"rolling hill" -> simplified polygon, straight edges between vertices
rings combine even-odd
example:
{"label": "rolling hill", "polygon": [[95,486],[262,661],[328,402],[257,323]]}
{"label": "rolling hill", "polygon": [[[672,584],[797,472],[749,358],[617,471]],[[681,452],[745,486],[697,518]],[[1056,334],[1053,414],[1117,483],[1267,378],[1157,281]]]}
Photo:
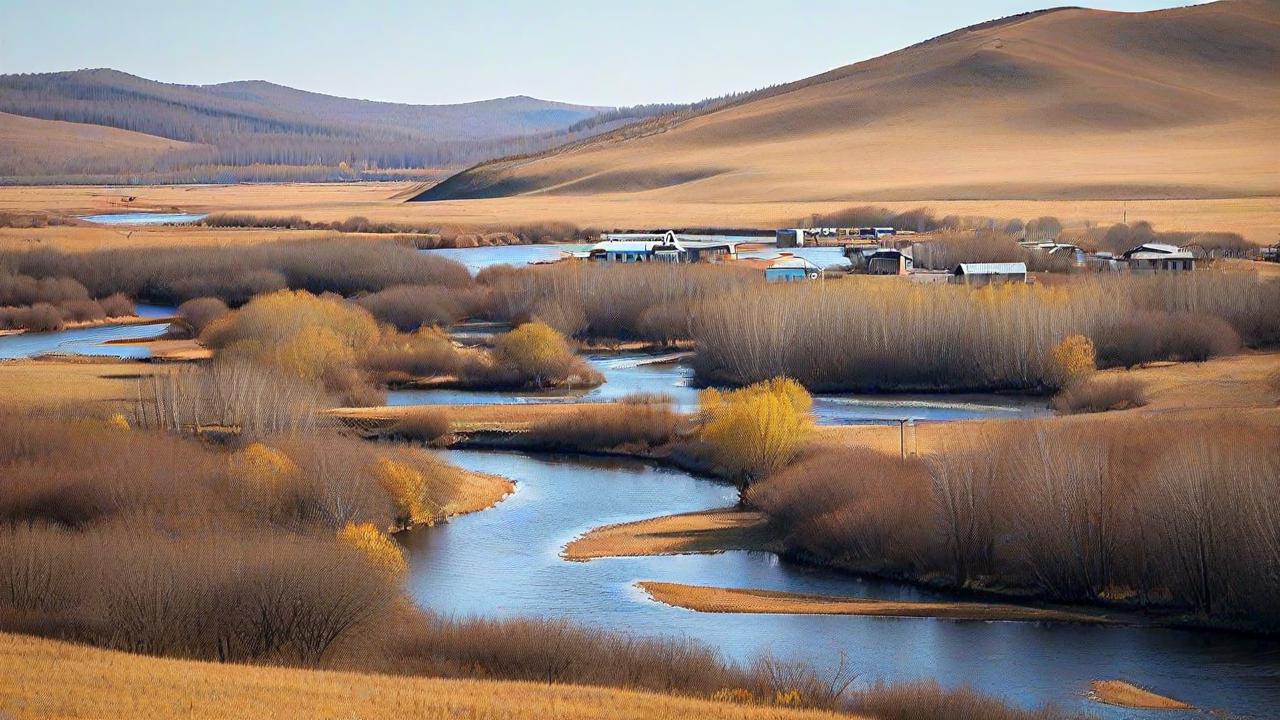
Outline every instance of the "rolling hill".
{"label": "rolling hill", "polygon": [[[540,149],[582,136],[567,129],[613,109],[565,104],[521,96],[454,105],[412,105],[332,97],[259,81],[234,82],[203,86],[166,84],[107,69],[0,76],[0,112],[27,120],[5,119],[3,127],[20,126],[28,142],[6,146],[0,158],[0,177],[139,175],[157,179],[220,179],[239,179],[238,167],[314,168],[329,175],[342,161],[358,169],[394,170],[454,168],[499,155]],[[61,138],[94,132],[67,127],[72,123],[128,133],[97,132],[88,152],[71,159],[44,149],[62,144]],[[140,151],[138,134],[154,137],[147,151]],[[616,125],[605,125],[591,131],[607,130]]]}
{"label": "rolling hill", "polygon": [[651,202],[740,203],[1004,199],[1233,198],[1280,195],[1280,4],[1272,0],[1227,0],[1209,4],[1140,14],[1069,8],[1035,12],[973,26],[876,58],[783,86],[760,91],[703,112],[671,114],[537,154],[488,162],[452,177],[417,196],[417,201],[530,196],[626,196]]}

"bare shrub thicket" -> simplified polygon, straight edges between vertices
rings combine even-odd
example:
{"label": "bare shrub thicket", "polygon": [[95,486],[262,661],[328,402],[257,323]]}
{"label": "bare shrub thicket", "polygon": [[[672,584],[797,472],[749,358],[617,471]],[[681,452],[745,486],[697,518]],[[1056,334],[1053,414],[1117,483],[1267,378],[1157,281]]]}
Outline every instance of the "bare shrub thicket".
{"label": "bare shrub thicket", "polygon": [[143,384],[135,412],[136,423],[142,427],[164,429],[173,432],[196,432],[208,428],[231,428],[248,437],[282,434],[297,435],[308,433],[316,429],[318,413],[325,400],[321,387],[282,370],[248,360],[224,360],[197,367],[180,369],[153,376],[150,382]]}
{"label": "bare shrub thicket", "polygon": [[308,290],[313,293],[333,292],[346,296],[407,284],[467,287],[472,279],[462,264],[389,242],[352,241],[334,238],[316,240],[269,243],[247,247],[202,247],[99,250],[85,253],[65,253],[50,249],[0,252],[0,266],[30,276],[71,278],[83,285],[92,296],[99,297],[119,292],[141,300],[174,305],[199,297],[217,297],[234,306],[244,303],[256,294],[288,288]]}
{"label": "bare shrub thicket", "polygon": [[189,300],[178,306],[177,311],[178,321],[184,330],[197,338],[211,323],[226,315],[229,311],[227,304],[219,298],[209,297],[202,297]]}
{"label": "bare shrub thicket", "polygon": [[390,429],[382,435],[425,443],[430,443],[448,434],[451,428],[451,422],[446,411],[442,409],[422,408],[398,419]]}
{"label": "bare shrub thicket", "polygon": [[[1280,283],[1246,274],[1196,273],[1161,277],[1099,277],[1079,280],[1066,287],[1011,285],[974,289],[961,286],[892,286],[853,279],[839,283],[774,285],[763,290],[731,292],[699,305],[692,322],[698,352],[693,364],[700,378],[710,383],[744,384],[782,375],[796,378],[812,390],[1036,389],[1052,384],[1050,349],[1072,334],[1100,338],[1099,359],[1108,363],[1141,362],[1179,357],[1199,359],[1235,349],[1232,331],[1251,347],[1280,343]],[[1126,335],[1111,329],[1127,320],[1137,323],[1149,312],[1184,314],[1172,317],[1182,342],[1145,344],[1145,331]]]}
{"label": "bare shrub thicket", "polygon": [[356,302],[381,322],[390,323],[403,332],[411,332],[423,326],[451,324],[477,313],[483,305],[484,299],[477,291],[436,285],[396,285],[380,291],[357,298]]}
{"label": "bare shrub thicket", "polygon": [[1069,272],[1074,266],[1074,256],[1060,252],[1053,254],[1037,249],[1028,249],[1019,245],[1020,235],[992,230],[951,230],[931,234],[924,240],[912,244],[914,267],[924,269],[951,270],[961,263],[979,263],[1024,262],[1032,272]]}
{"label": "bare shrub thicket", "polygon": [[914,682],[891,685],[879,683],[853,693],[849,706],[850,711],[885,720],[1086,720],[1089,716],[1064,712],[1051,707],[1023,709],[1010,706],[994,698],[982,695],[968,688],[946,689],[934,682]]}
{"label": "bare shrub thicket", "polygon": [[1244,421],[1148,420],[1140,429],[1113,422],[1100,425],[1029,423],[1002,424],[972,442],[920,461],[903,461],[864,450],[846,448],[821,450],[749,489],[746,499],[775,517],[787,530],[789,546],[859,569],[915,578],[946,576],[953,585],[1024,589],[1055,600],[1125,602],[1139,607],[1191,612],[1208,623],[1270,629],[1280,628],[1280,570],[1274,560],[1280,545],[1280,443],[1272,426]]}
{"label": "bare shrub thicket", "polygon": [[518,322],[535,317],[570,335],[622,338],[635,337],[663,340],[689,337],[689,308],[703,300],[713,298],[737,288],[762,286],[763,282],[758,271],[701,265],[627,265],[575,263],[518,271],[508,267],[488,268],[477,275],[477,282],[489,289],[491,294],[488,312],[494,320]]}
{"label": "bare shrub thicket", "polygon": [[1092,376],[1067,385],[1051,401],[1052,408],[1058,412],[1068,414],[1100,412],[1129,409],[1143,406],[1147,403],[1143,384],[1135,378]]}
{"label": "bare shrub thicket", "polygon": [[0,262],[0,329],[22,329],[34,331],[60,330],[66,322],[82,322],[131,315],[135,312],[133,303],[121,293],[103,293],[101,299],[93,299],[84,285],[72,278],[46,276],[37,278],[26,274],[6,272]]}
{"label": "bare shrub thicket", "polygon": [[1212,232],[1158,231],[1147,221],[1137,221],[1131,224],[1118,223],[1108,226],[1093,226],[1069,231],[1066,237],[1075,243],[1093,250],[1120,253],[1142,244],[1155,242],[1179,246],[1190,246],[1197,247],[1211,257],[1248,257],[1257,247],[1235,232]]}
{"label": "bare shrub thicket", "polygon": [[383,639],[393,630],[401,603],[396,579],[359,548],[340,541],[339,532],[350,524],[390,525],[397,501],[381,481],[380,468],[388,462],[424,478],[417,501],[429,507],[448,508],[467,479],[423,450],[394,451],[322,430],[299,438],[271,436],[243,447],[213,445],[186,437],[83,418],[0,413],[0,627],[74,639],[123,650],[225,661],[261,661],[318,664],[382,661]]}
{"label": "bare shrub thicket", "polygon": [[572,683],[674,693],[761,704],[843,709],[849,697],[847,691],[853,676],[844,665],[825,674],[804,663],[788,663],[763,655],[746,667],[726,663],[711,647],[686,639],[645,637],[572,624],[563,620],[526,618],[502,619],[456,619],[429,617],[404,634],[395,652],[407,671],[447,676],[495,678],[551,683]]}
{"label": "bare shrub thicket", "polygon": [[570,451],[585,451],[606,450],[624,447],[630,449],[650,449],[670,443],[677,438],[683,419],[669,401],[664,402],[648,397],[626,398],[606,406],[580,408],[569,414],[554,416],[536,423],[530,429],[530,440],[539,446]]}

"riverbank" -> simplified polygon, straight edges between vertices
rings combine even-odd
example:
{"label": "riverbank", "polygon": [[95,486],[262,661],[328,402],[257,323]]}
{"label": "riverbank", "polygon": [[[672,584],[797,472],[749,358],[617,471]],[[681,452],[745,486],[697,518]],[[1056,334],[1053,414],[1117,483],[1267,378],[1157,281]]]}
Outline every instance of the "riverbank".
{"label": "riverbank", "polygon": [[1098,624],[1110,624],[1134,621],[1098,611],[1075,610],[1019,605],[961,601],[948,602],[888,601],[862,598],[804,594],[755,589],[713,587],[664,582],[642,581],[635,584],[657,602],[701,612],[717,613],[850,615],[905,618],[929,618],[978,621],[1064,622]]}
{"label": "riverbank", "polygon": [[91,406],[102,406],[106,412],[118,412],[132,407],[137,401],[142,381],[170,372],[173,366],[107,357],[71,356],[47,356],[33,359],[0,360],[0,406],[12,410],[74,406],[82,409]]}
{"label": "riverbank", "polygon": [[1152,692],[1120,680],[1098,680],[1091,683],[1090,696],[1099,702],[1120,707],[1139,709],[1166,710],[1192,710],[1193,706],[1181,701]]}
{"label": "riverbank", "polygon": [[[123,327],[139,325],[160,325],[172,322],[176,317],[170,316],[152,317],[144,316],[131,315],[125,316],[106,317],[94,320],[74,321],[65,321],[59,330],[71,330],[110,327]],[[33,331],[22,328],[0,330],[0,337],[7,336],[21,335],[36,332],[48,332],[46,331]]]}
{"label": "riverbank", "polygon": [[608,557],[620,557],[722,552],[728,550],[767,550],[775,544],[776,539],[764,513],[733,508],[725,508],[666,516],[594,528],[566,545],[561,554],[565,559],[582,561]]}
{"label": "riverbank", "polygon": [[813,720],[851,717],[826,712],[743,705],[624,690],[543,683],[411,677],[358,672],[224,664],[143,656],[0,632],[0,711],[21,720],[101,717],[165,720],[179,715],[190,720],[221,720],[271,717],[283,720],[314,720],[320,718],[385,718],[409,715],[428,720],[451,720],[460,716],[512,720],[586,720],[601,717],[601,708],[609,708],[608,716],[625,720],[672,720],[693,717],[715,720]]}

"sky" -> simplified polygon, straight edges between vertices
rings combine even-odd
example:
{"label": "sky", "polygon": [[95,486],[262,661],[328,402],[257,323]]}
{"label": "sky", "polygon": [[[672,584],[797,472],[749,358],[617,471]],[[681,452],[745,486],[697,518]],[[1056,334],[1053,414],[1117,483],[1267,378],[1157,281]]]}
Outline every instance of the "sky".
{"label": "sky", "polygon": [[[424,104],[451,103],[519,95],[591,105],[628,105],[652,102],[684,102],[791,81],[889,52],[963,26],[1052,5],[1055,0],[716,0],[451,0],[367,1],[263,0],[0,0],[0,74],[108,67],[164,82],[206,84],[236,80],[265,80],[301,89],[346,97]],[[1089,6],[1118,11],[1139,11],[1189,4],[1189,0],[1093,0]]]}

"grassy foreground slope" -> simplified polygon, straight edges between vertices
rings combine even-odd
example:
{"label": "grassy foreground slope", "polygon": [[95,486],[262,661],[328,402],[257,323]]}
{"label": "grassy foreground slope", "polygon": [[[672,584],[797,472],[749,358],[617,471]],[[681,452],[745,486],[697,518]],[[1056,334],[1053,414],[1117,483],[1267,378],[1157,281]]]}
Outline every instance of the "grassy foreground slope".
{"label": "grassy foreground slope", "polygon": [[303,720],[408,717],[426,720],[438,718],[568,719],[609,717],[621,720],[672,720],[695,717],[716,720],[795,720],[839,717],[830,713],[754,707],[619,690],[511,682],[429,679],[344,672],[219,664],[139,656],[18,635],[0,634],[0,711],[20,720],[31,718],[129,718],[136,720],[171,718],[271,718]]}
{"label": "grassy foreground slope", "polygon": [[1280,135],[1280,5],[1262,0],[1226,0],[1216,3],[1147,13],[1121,13],[1072,8],[1032,13],[959,30],[897,52],[755,94],[727,108],[653,122],[642,132],[633,127],[531,157],[492,162],[452,178],[420,195],[423,200],[506,197],[533,194],[586,196],[619,193],[684,202],[874,201],[971,199],[1196,198],[1245,197],[1280,193],[1280,168],[1274,138]]}

